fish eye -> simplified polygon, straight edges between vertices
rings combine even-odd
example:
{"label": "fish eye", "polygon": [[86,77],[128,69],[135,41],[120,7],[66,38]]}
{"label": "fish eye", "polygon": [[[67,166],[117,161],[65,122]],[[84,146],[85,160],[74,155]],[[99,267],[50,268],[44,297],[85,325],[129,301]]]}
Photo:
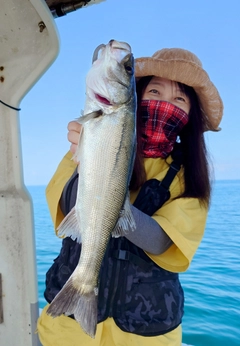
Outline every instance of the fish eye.
{"label": "fish eye", "polygon": [[125,65],[125,69],[128,74],[133,74],[133,69],[130,65],[126,64]]}

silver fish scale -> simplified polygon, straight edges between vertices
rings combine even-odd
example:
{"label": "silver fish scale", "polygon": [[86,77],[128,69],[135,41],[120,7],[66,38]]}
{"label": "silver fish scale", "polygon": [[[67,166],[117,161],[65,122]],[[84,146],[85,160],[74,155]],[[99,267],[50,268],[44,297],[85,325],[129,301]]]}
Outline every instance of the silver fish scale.
{"label": "silver fish scale", "polygon": [[80,272],[78,277],[81,281],[82,290],[96,287],[98,275],[109,237],[116,224],[125,199],[130,177],[130,169],[133,152],[135,137],[135,120],[133,114],[129,112],[127,107],[124,106],[115,113],[107,115],[91,120],[84,124],[83,134],[81,139],[80,164],[78,194],[76,205],[76,211],[80,218],[82,242],[82,250],[78,268]]}

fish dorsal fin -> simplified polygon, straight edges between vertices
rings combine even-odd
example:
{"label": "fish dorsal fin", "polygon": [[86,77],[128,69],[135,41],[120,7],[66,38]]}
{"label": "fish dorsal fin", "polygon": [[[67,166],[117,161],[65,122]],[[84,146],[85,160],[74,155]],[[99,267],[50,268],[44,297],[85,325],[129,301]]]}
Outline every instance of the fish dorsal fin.
{"label": "fish dorsal fin", "polygon": [[76,211],[75,207],[73,207],[60,224],[57,229],[57,235],[64,238],[66,237],[70,237],[74,240],[77,240],[78,243],[81,243],[81,234],[79,226],[79,221],[77,218]]}
{"label": "fish dorsal fin", "polygon": [[133,216],[131,210],[130,205],[129,194],[128,194],[125,201],[124,206],[120,213],[118,221],[113,231],[112,232],[112,236],[116,238],[122,236],[123,236],[130,231],[134,231],[136,228],[136,224]]}

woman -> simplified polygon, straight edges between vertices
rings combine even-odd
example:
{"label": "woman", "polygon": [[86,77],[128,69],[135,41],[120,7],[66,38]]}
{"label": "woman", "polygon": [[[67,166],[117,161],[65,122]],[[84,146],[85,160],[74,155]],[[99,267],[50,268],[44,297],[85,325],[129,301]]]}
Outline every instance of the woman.
{"label": "woman", "polygon": [[[68,317],[63,315],[54,319],[47,315],[45,307],[38,321],[38,334],[43,345],[110,345],[181,345],[182,335],[181,326],[184,298],[178,274],[187,270],[203,236],[211,194],[209,170],[203,132],[207,130],[218,131],[223,109],[222,102],[217,90],[210,80],[197,57],[190,52],[182,49],[162,49],[150,57],[136,59],[135,73],[137,81],[137,94],[138,98],[137,119],[138,150],[130,187],[132,210],[137,226],[136,232],[130,232],[124,237],[110,239],[102,265],[99,281],[98,310],[98,323],[96,336],[93,340],[83,332],[72,316]],[[51,214],[56,228],[75,203],[78,177],[75,164],[71,159],[78,141],[80,126],[77,122],[70,122],[68,126],[68,138],[71,143],[71,150],[63,159],[47,188],[47,197]],[[69,238],[64,238],[60,255],[47,273],[45,297],[49,304],[72,273],[79,259],[81,246]],[[166,189],[159,192],[154,185],[157,180],[158,187],[161,180]]]}

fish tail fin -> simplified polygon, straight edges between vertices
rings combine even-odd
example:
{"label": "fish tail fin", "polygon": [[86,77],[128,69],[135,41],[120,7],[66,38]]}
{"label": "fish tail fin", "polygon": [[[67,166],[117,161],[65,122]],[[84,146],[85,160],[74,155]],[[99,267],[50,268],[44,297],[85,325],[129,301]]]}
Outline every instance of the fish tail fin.
{"label": "fish tail fin", "polygon": [[51,303],[47,309],[46,313],[54,318],[63,314],[68,315],[74,315],[75,320],[79,323],[85,333],[89,335],[91,338],[95,338],[97,322],[97,289],[90,292],[86,294],[81,294],[79,290],[74,287],[72,278],[70,278],[64,286]]}
{"label": "fish tail fin", "polygon": [[[65,312],[68,316],[69,315],[73,313],[71,312],[74,308],[74,306],[80,297],[80,293],[74,286],[71,277],[66,283],[62,289],[55,297],[47,309],[47,314],[51,315],[52,317],[56,317],[61,315]],[[71,313],[66,313],[69,312]]]}
{"label": "fish tail fin", "polygon": [[97,323],[97,315],[98,317],[97,308],[97,298],[96,293],[92,292],[87,295],[83,295],[79,300],[76,307],[75,306],[74,315],[75,319],[81,326],[84,332],[90,336],[91,338],[95,338]]}
{"label": "fish tail fin", "polygon": [[60,237],[66,237],[68,236],[75,240],[79,243],[81,242],[81,235],[79,221],[76,214],[76,210],[74,206],[71,210],[62,221],[58,227],[57,230],[57,235]]}
{"label": "fish tail fin", "polygon": [[125,235],[129,230],[134,231],[136,228],[136,224],[133,216],[131,210],[129,196],[126,197],[128,198],[126,198],[123,210],[121,210],[119,218],[117,223],[113,231],[112,232],[112,236],[117,238],[118,237]]}

